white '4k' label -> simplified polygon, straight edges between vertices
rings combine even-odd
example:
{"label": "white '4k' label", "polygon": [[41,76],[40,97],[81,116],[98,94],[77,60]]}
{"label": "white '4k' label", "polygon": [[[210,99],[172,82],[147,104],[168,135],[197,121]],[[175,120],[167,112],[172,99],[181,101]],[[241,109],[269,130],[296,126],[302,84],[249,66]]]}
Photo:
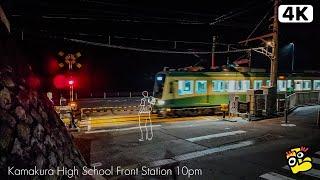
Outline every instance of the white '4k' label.
{"label": "white '4k' label", "polygon": [[278,20],[283,23],[309,23],[313,21],[313,6],[311,5],[280,5],[278,9]]}

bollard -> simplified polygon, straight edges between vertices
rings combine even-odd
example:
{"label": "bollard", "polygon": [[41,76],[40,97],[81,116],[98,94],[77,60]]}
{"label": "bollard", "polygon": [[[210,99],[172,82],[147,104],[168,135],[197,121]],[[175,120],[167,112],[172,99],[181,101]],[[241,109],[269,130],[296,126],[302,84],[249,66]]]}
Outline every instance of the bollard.
{"label": "bollard", "polygon": [[106,99],[106,92],[104,92],[104,99]]}
{"label": "bollard", "polygon": [[130,90],[130,94],[129,95],[131,99],[132,95],[131,91]]}

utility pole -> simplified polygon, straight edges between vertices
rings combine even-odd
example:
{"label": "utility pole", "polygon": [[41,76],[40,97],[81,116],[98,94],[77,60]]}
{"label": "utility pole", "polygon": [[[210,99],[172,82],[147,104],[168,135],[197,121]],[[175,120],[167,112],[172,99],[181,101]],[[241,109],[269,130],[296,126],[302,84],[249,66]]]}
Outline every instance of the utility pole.
{"label": "utility pole", "polygon": [[279,0],[274,0],[274,11],[273,24],[273,28],[272,37],[273,37],[271,45],[272,47],[271,69],[270,72],[271,72],[270,77],[270,83],[272,88],[269,90],[271,90],[269,95],[270,95],[268,104],[269,113],[267,114],[275,114],[277,111],[277,107],[276,109],[274,105],[277,104],[277,88],[278,68],[278,31],[279,33],[278,24],[278,14]]}
{"label": "utility pole", "polygon": [[273,54],[271,64],[271,73],[270,77],[271,87],[273,87],[276,89],[275,91],[277,92],[277,87],[278,61],[278,24],[278,12],[279,0],[274,0],[274,10],[273,27],[273,35],[272,52]]}
{"label": "utility pole", "polygon": [[228,54],[227,59],[227,64],[228,66],[230,62],[228,61],[230,61],[230,57],[228,56],[230,56],[229,52],[230,50],[230,46],[232,45],[228,44],[227,46],[228,50],[227,48],[228,53],[227,56]]}
{"label": "utility pole", "polygon": [[211,61],[211,69],[214,69],[215,65],[215,48],[216,40],[216,36],[213,36],[212,52]]}

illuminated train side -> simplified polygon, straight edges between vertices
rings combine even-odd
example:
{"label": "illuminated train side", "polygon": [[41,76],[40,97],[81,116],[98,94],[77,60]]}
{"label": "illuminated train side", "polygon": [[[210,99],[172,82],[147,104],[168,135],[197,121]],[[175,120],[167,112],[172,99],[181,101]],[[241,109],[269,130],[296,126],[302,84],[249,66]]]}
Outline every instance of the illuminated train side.
{"label": "illuminated train side", "polygon": [[[264,86],[270,86],[270,75],[267,73],[252,73],[230,72],[190,72],[168,71],[166,72],[160,72],[155,75],[154,95],[157,99],[155,107],[155,112],[164,115],[177,115],[179,116],[205,114],[212,114],[215,108],[221,105],[229,102],[229,97],[230,93],[234,94],[240,98],[240,101],[246,102],[246,93],[248,89],[260,89]],[[316,76],[313,74],[295,74],[293,75],[281,75],[278,79],[278,94],[285,94],[286,92],[301,91],[320,91],[320,75]]]}

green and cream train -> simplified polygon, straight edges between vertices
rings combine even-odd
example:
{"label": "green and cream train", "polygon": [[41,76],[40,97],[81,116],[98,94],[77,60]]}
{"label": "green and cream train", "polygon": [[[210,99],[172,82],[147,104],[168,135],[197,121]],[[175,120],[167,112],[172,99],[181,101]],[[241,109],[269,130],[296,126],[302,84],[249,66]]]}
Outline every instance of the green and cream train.
{"label": "green and cream train", "polygon": [[[199,114],[199,111],[205,111],[209,112],[210,108],[220,106],[221,104],[228,103],[230,93],[240,97],[240,101],[246,101],[247,89],[260,89],[264,86],[270,86],[270,74],[266,73],[252,73],[230,72],[192,72],[170,71],[166,71],[164,72],[160,72],[156,74],[153,94],[157,99],[156,105],[154,110],[159,114],[173,114],[194,113]],[[288,91],[320,91],[320,75],[311,74],[307,74],[297,74],[289,75],[281,74],[278,79],[277,85],[278,89],[278,93],[284,93]]]}

